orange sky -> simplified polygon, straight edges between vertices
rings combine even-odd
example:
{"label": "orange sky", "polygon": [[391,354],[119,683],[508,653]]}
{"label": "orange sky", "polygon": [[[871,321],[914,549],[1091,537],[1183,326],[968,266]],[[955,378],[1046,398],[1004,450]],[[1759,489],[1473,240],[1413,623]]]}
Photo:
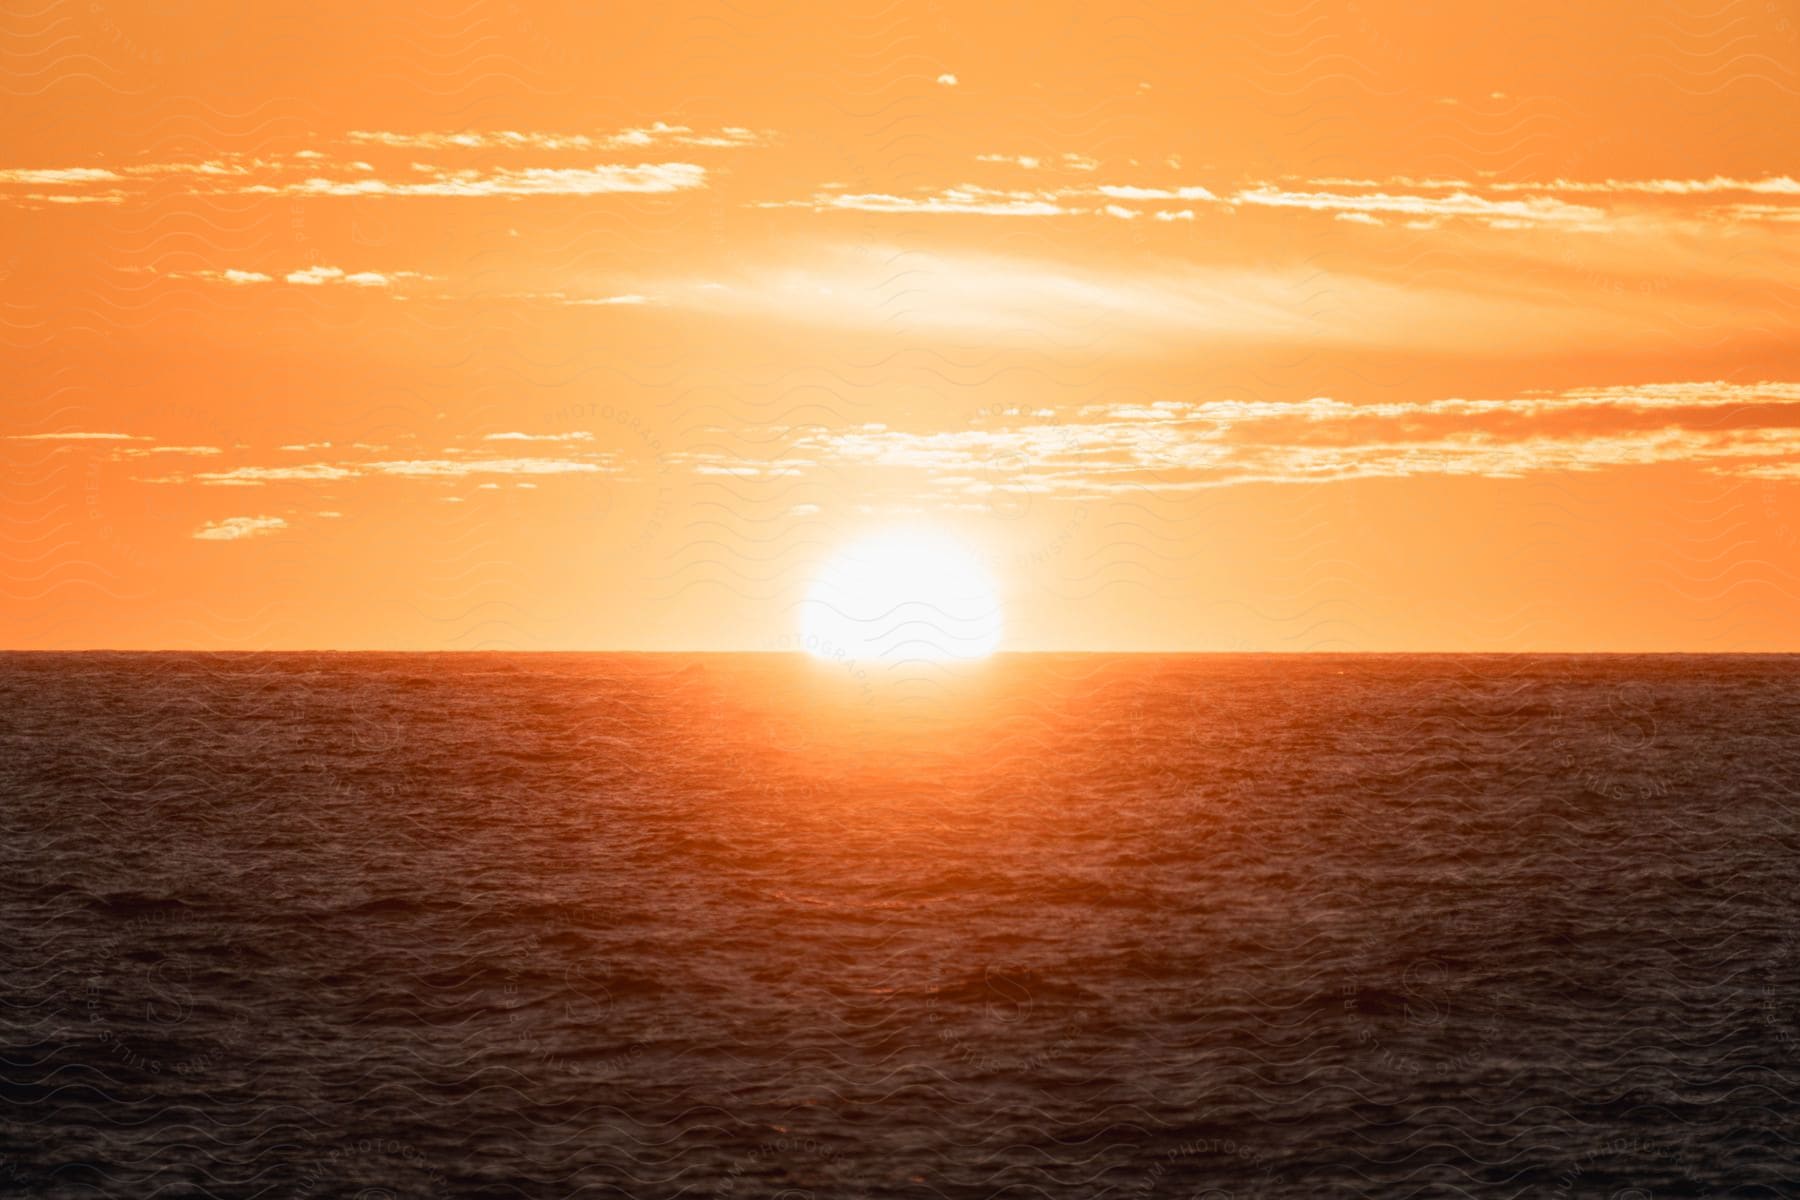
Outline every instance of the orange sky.
{"label": "orange sky", "polygon": [[83,0],[0,17],[7,113],[0,152],[0,293],[5,343],[0,644],[12,647],[778,649],[794,644],[795,607],[832,547],[898,521],[952,533],[982,557],[1004,594],[1007,649],[1800,650],[1800,13],[1789,3],[1558,4],[1072,5],[375,4],[170,6]]}

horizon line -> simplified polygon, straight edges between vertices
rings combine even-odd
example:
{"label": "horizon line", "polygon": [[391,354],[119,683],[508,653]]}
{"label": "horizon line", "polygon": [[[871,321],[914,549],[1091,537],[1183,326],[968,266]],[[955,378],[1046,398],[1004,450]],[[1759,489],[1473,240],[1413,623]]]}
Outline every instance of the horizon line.
{"label": "horizon line", "polygon": [[[1108,657],[1263,657],[1283,656],[1346,657],[1572,657],[1725,657],[1800,657],[1800,649],[1699,650],[1695,649],[1537,649],[1527,650],[1481,649],[1330,650],[1318,649],[1150,649],[1046,649],[1038,650],[997,650],[983,659],[941,660],[945,665],[972,666],[989,658],[1073,656]],[[82,647],[78,648],[0,647],[0,655],[103,655],[107,654],[208,655],[550,655],[719,657],[762,656],[789,656],[831,663],[880,661],[819,656],[800,649],[659,649],[389,648],[335,648],[301,647],[249,649],[180,647]],[[906,657],[894,663],[922,661]]]}

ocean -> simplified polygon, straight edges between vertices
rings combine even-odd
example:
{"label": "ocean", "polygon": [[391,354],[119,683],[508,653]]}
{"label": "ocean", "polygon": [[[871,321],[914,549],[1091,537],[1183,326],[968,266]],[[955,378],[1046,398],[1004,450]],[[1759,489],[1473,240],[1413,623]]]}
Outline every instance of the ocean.
{"label": "ocean", "polygon": [[878,670],[784,655],[92,654],[0,655],[0,1190],[46,1196],[1205,1197],[1762,1197],[1800,1194],[1800,659],[1750,656],[1001,656],[973,665]]}

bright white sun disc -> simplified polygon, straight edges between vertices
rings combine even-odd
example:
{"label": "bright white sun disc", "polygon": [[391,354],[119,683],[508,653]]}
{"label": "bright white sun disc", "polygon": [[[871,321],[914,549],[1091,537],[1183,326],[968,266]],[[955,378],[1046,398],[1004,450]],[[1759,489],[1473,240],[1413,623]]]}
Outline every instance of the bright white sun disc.
{"label": "bright white sun disc", "polygon": [[809,653],[823,658],[896,662],[911,659],[948,660],[984,658],[996,649],[1001,636],[1001,607],[997,588],[978,560],[953,539],[927,532],[907,530],[872,535],[837,552],[816,574],[800,609],[803,645]]}

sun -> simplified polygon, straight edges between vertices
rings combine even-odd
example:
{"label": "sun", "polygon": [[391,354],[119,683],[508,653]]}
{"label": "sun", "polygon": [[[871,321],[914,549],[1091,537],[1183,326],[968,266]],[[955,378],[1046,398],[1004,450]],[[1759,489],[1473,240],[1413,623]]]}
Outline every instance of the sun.
{"label": "sun", "polygon": [[883,662],[965,660],[984,658],[997,649],[1003,628],[999,591],[976,557],[954,539],[929,531],[902,529],[873,534],[839,550],[818,570],[800,607],[802,645],[810,654],[825,658]]}

